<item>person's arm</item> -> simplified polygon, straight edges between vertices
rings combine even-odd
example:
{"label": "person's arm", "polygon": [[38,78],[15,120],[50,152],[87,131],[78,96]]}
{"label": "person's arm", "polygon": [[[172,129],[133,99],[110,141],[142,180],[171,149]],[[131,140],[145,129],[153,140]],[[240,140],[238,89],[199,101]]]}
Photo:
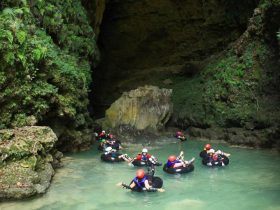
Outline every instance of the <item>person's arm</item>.
{"label": "person's arm", "polygon": [[121,183],[117,183],[116,186],[122,187],[127,189],[131,189],[130,185],[125,184],[124,182],[119,182]]}
{"label": "person's arm", "polygon": [[131,189],[135,187],[136,186],[135,182],[132,182],[129,186]]}

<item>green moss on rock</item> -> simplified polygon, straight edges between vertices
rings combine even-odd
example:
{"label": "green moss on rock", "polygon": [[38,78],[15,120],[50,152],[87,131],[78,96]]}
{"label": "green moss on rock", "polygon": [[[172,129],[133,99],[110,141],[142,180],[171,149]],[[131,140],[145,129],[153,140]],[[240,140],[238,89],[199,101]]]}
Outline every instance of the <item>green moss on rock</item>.
{"label": "green moss on rock", "polygon": [[[226,50],[206,60],[203,65],[199,73],[192,78],[178,77],[174,80],[176,85],[174,87],[174,120],[177,125],[184,128],[192,126],[201,128],[216,127],[226,128],[223,135],[216,134],[213,136],[219,136],[233,143],[252,145],[261,145],[266,147],[270,147],[278,144],[279,138],[280,111],[279,96],[279,47],[277,44],[276,35],[279,28],[280,8],[280,1],[275,1],[271,2],[265,1],[261,1],[259,7],[255,9],[253,17],[250,19],[248,28],[242,36]],[[234,134],[229,129],[240,128],[241,135]],[[209,131],[205,130],[204,134],[209,136]],[[198,137],[204,137],[200,133]]]}
{"label": "green moss on rock", "polygon": [[[1,170],[0,175],[0,200],[26,198],[40,193],[44,193],[49,186],[51,179],[54,174],[54,170],[51,164],[61,158],[57,156],[53,157],[52,155],[57,138],[53,131],[48,127],[30,126],[32,127],[26,127],[14,129],[8,129],[0,130],[0,166]],[[11,136],[8,138],[1,138],[4,136]]]}

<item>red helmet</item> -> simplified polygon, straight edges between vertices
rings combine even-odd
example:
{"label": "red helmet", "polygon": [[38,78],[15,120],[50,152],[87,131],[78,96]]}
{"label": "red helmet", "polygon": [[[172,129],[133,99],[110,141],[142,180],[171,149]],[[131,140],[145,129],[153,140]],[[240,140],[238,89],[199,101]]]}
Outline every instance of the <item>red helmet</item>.
{"label": "red helmet", "polygon": [[139,180],[140,179],[144,178],[145,174],[144,170],[143,169],[139,169],[138,171],[137,169],[136,176]]}
{"label": "red helmet", "polygon": [[113,138],[113,134],[109,134],[109,138],[113,139],[111,138]]}
{"label": "red helmet", "polygon": [[206,150],[210,150],[211,149],[211,145],[210,144],[206,144],[205,147]]}
{"label": "red helmet", "polygon": [[179,130],[176,134],[176,135],[181,136],[184,134],[180,131]]}
{"label": "red helmet", "polygon": [[175,161],[177,159],[175,155],[172,155],[168,157],[168,160],[171,162]]}

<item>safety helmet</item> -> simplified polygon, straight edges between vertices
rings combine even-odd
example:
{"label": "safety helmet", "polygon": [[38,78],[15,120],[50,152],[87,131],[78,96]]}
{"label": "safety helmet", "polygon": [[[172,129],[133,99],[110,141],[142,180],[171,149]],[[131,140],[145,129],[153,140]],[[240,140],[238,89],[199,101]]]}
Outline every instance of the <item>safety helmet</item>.
{"label": "safety helmet", "polygon": [[180,131],[179,130],[176,134],[179,136],[182,136],[184,134]]}
{"label": "safety helmet", "polygon": [[211,149],[207,152],[210,153],[215,153],[215,150],[213,149]]}
{"label": "safety helmet", "polygon": [[206,150],[210,150],[211,149],[211,145],[210,144],[206,144],[205,147]]}
{"label": "safety helmet", "polygon": [[112,147],[106,147],[105,150],[106,152],[110,152],[112,149]]}
{"label": "safety helmet", "polygon": [[142,151],[142,153],[148,153],[148,150],[145,148],[143,148]]}
{"label": "safety helmet", "polygon": [[101,143],[105,143],[106,141],[107,140],[103,139],[102,138]]}
{"label": "safety helmet", "polygon": [[137,169],[136,176],[138,179],[143,179],[145,175],[145,173],[143,169],[139,169],[138,171]]}
{"label": "safety helmet", "polygon": [[172,162],[176,160],[176,156],[174,155],[172,155],[168,157],[168,159],[171,163]]}
{"label": "safety helmet", "polygon": [[102,130],[102,133],[105,133],[105,130]]}

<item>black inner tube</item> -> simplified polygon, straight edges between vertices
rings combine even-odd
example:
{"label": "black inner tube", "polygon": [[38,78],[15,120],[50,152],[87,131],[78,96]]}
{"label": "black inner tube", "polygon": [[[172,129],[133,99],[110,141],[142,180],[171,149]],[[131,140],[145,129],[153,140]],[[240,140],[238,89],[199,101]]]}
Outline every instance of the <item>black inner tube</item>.
{"label": "black inner tube", "polygon": [[191,172],[195,169],[194,168],[193,164],[190,164],[185,167],[171,168],[172,167],[168,168],[166,163],[163,168],[164,171],[170,174],[176,174],[180,173],[179,174]]}
{"label": "black inner tube", "polygon": [[151,161],[147,160],[148,161],[136,160],[137,159],[133,160],[132,164],[135,166],[147,166],[151,165],[160,166],[163,164],[159,162],[153,163]]}
{"label": "black inner tube", "polygon": [[227,156],[223,155],[219,155],[218,160],[216,161],[212,160],[209,156],[206,156],[206,157],[202,159],[202,164],[206,165],[211,162],[211,165],[208,166],[223,166],[222,162],[223,163],[225,164],[223,165],[228,165],[229,163],[229,158]]}
{"label": "black inner tube", "polygon": [[[101,160],[105,161],[106,162],[120,162],[124,161],[124,159],[117,157],[119,156],[115,157],[111,157],[113,156],[111,154],[107,154],[106,156],[106,154],[102,154],[101,156]],[[118,155],[122,155],[120,154],[118,153]]]}
{"label": "black inner tube", "polygon": [[[159,177],[155,176],[155,177],[148,175],[147,176],[149,183],[152,187],[153,188],[157,188],[155,189],[162,188],[163,184],[163,180]],[[140,192],[144,192],[146,190],[144,190],[136,185],[134,188],[131,188],[132,191]],[[129,185],[134,181],[132,180]],[[146,191],[148,192],[153,192],[151,191]]]}

